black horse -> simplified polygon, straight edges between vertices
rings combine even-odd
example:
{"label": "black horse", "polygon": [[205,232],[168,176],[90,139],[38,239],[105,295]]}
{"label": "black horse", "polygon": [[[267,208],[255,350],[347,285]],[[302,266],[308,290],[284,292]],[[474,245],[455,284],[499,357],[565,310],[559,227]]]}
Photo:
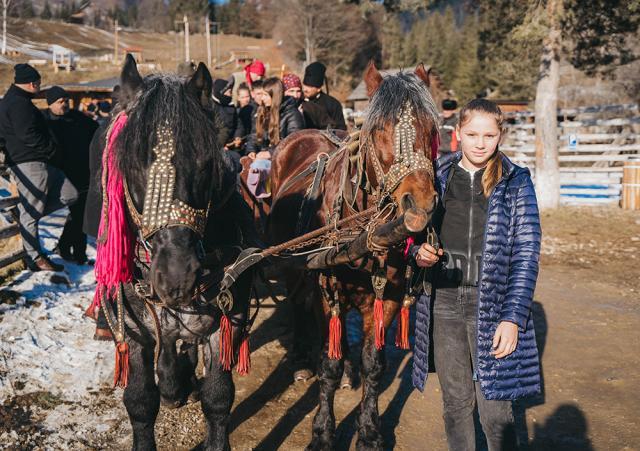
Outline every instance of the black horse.
{"label": "black horse", "polygon": [[[128,55],[122,71],[119,109],[127,115],[127,123],[116,138],[114,156],[124,180],[129,223],[136,234],[137,248],[133,282],[121,285],[121,294],[125,340],[129,347],[129,375],[123,398],[132,425],[134,450],[152,450],[156,448],[154,426],[161,402],[170,407],[180,407],[192,396],[200,399],[208,428],[203,450],[229,450],[228,421],[234,398],[234,385],[228,365],[236,359],[246,323],[250,296],[251,275],[247,274],[235,283],[231,293],[233,303],[217,304],[217,288],[224,266],[236,258],[243,236],[235,218],[243,202],[236,188],[236,177],[218,142],[218,127],[210,106],[212,79],[205,65],[201,63],[194,75],[188,79],[166,74],[152,75],[142,78],[132,57]],[[231,357],[224,366],[220,359],[223,310],[231,324]],[[118,302],[104,309],[118,339]],[[196,379],[199,344],[204,351],[204,377]],[[163,216],[163,207],[169,213]]]}

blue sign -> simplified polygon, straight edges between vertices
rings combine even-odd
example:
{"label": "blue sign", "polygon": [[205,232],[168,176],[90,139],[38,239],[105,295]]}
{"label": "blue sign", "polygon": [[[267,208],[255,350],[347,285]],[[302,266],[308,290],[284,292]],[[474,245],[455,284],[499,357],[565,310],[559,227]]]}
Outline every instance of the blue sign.
{"label": "blue sign", "polygon": [[578,142],[577,137],[578,136],[574,134],[570,134],[569,137],[568,148],[573,150],[577,149]]}

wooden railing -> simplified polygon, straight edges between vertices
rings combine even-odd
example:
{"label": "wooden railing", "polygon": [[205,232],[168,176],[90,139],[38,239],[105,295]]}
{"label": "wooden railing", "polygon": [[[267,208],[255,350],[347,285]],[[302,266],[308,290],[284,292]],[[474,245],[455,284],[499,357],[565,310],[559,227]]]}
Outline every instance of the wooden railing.
{"label": "wooden railing", "polygon": [[[637,158],[640,153],[640,119],[638,104],[626,104],[624,105],[605,105],[558,110],[558,117],[562,119],[558,124],[558,145],[560,169],[561,202],[567,204],[600,204],[605,203],[618,204],[621,194],[624,162]],[[515,163],[529,167],[535,178],[535,126],[532,112],[515,113],[506,116],[512,123],[507,125],[507,135],[501,148]]]}
{"label": "wooden railing", "polygon": [[23,259],[26,255],[23,249],[19,226],[17,219],[17,207],[19,200],[16,186],[10,179],[6,166],[0,164],[0,270]]}

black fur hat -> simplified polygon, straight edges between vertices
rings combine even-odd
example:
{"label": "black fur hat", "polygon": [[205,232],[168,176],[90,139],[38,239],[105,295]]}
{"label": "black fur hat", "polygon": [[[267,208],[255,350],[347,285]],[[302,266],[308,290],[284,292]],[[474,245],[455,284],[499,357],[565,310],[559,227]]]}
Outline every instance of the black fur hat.
{"label": "black fur hat", "polygon": [[324,85],[325,77],[326,67],[322,63],[318,62],[313,62],[306,67],[303,82],[304,85],[320,88]]}

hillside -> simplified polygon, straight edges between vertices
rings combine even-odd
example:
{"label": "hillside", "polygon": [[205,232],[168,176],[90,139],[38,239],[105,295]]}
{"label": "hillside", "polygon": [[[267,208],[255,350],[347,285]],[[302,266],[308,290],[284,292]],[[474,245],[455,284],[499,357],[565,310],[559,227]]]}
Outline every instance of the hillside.
{"label": "hillside", "polygon": [[[9,53],[6,58],[0,57],[0,92],[4,92],[12,81],[13,73],[13,64],[34,59],[47,60],[47,64],[37,68],[43,74],[44,84],[50,84],[89,81],[114,76],[119,73],[119,64],[112,64],[113,47],[115,40],[114,33],[88,26],[34,19],[28,20],[10,19],[8,23],[8,45]],[[184,60],[184,36],[174,33],[159,33],[131,31],[119,31],[119,61],[123,56],[123,49],[133,46],[142,48],[145,65],[141,66],[143,71],[173,71],[179,62]],[[251,56],[262,59],[272,73],[277,74],[286,62],[283,54],[272,39],[260,39],[230,35],[211,35],[212,59],[219,53],[221,62],[229,59],[231,51],[245,51]],[[62,72],[55,74],[50,63],[51,55],[49,48],[55,44],[68,48],[79,55],[78,69],[70,73]],[[196,61],[207,61],[206,41],[204,35],[192,35],[190,37],[190,58]],[[237,69],[233,63],[213,72],[215,77],[224,77]],[[16,50],[19,54],[11,54]]]}

